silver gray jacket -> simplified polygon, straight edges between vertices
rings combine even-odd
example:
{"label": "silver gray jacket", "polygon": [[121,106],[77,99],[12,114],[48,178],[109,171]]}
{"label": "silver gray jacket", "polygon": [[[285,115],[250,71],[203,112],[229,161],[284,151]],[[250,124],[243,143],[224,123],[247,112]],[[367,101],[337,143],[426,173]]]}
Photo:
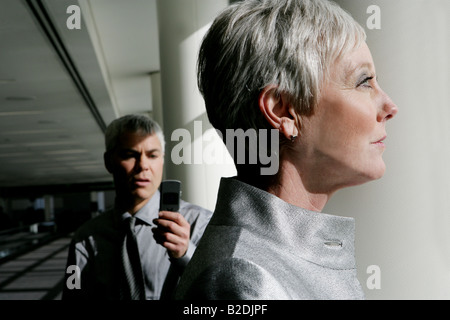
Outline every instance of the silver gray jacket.
{"label": "silver gray jacket", "polygon": [[309,211],[290,204],[271,194],[232,178],[223,178],[220,185],[215,212],[197,248],[180,281],[175,295],[175,299],[203,299],[207,300],[222,299],[254,300],[299,299],[364,299],[364,294],[357,278],[354,254],[354,236],[355,226],[354,219]]}

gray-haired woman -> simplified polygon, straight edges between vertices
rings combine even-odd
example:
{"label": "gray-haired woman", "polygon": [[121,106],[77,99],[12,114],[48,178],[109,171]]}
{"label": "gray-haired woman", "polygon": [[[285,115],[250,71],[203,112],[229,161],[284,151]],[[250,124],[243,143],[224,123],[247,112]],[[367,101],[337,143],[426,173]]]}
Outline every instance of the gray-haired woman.
{"label": "gray-haired woman", "polygon": [[375,68],[363,29],[353,18],[333,2],[324,0],[247,0],[231,6],[218,16],[202,42],[199,59],[199,87],[204,97],[209,118],[214,127],[223,132],[227,129],[279,130],[279,143],[268,144],[279,146],[279,170],[274,176],[260,175],[262,164],[236,163],[238,176],[221,180],[215,212],[199,246],[179,285],[176,298],[183,299],[360,299],[365,297],[357,279],[354,252],[354,234],[355,224],[353,219],[320,213],[328,200],[339,189],[364,183],[382,177],[386,168],[382,158],[386,136],[385,123],[397,113],[397,107],[378,85]]}

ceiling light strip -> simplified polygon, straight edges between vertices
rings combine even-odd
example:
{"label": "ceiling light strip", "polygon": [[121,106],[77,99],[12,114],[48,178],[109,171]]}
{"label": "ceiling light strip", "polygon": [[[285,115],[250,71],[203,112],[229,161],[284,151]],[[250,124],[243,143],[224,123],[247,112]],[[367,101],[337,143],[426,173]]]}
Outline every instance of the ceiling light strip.
{"label": "ceiling light strip", "polygon": [[94,118],[104,133],[106,129],[106,124],[101,115],[90,93],[63,42],[49,14],[42,1],[43,0],[26,0],[26,2],[30,8],[35,18],[51,43],[62,62],[87,105]]}

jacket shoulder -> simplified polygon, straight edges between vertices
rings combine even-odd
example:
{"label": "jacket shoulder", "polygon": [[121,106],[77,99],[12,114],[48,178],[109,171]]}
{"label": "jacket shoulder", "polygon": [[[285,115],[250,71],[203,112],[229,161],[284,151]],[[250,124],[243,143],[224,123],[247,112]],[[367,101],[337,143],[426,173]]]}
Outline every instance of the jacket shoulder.
{"label": "jacket shoulder", "polygon": [[290,299],[289,295],[280,283],[265,269],[251,261],[243,258],[230,257],[217,262],[204,269],[199,275],[188,284],[187,282],[183,283],[183,277],[176,295],[176,299],[213,300],[261,300]]}

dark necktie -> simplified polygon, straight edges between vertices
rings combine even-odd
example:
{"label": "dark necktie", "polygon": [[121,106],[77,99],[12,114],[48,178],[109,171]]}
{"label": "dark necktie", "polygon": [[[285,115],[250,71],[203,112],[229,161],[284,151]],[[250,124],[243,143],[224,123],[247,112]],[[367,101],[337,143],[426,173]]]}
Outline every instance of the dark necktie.
{"label": "dark necktie", "polygon": [[123,291],[123,299],[140,300],[145,300],[145,292],[143,276],[137,241],[134,230],[136,219],[134,216],[124,221],[125,223],[125,235],[121,251],[122,257],[122,264],[125,277],[125,281]]}

